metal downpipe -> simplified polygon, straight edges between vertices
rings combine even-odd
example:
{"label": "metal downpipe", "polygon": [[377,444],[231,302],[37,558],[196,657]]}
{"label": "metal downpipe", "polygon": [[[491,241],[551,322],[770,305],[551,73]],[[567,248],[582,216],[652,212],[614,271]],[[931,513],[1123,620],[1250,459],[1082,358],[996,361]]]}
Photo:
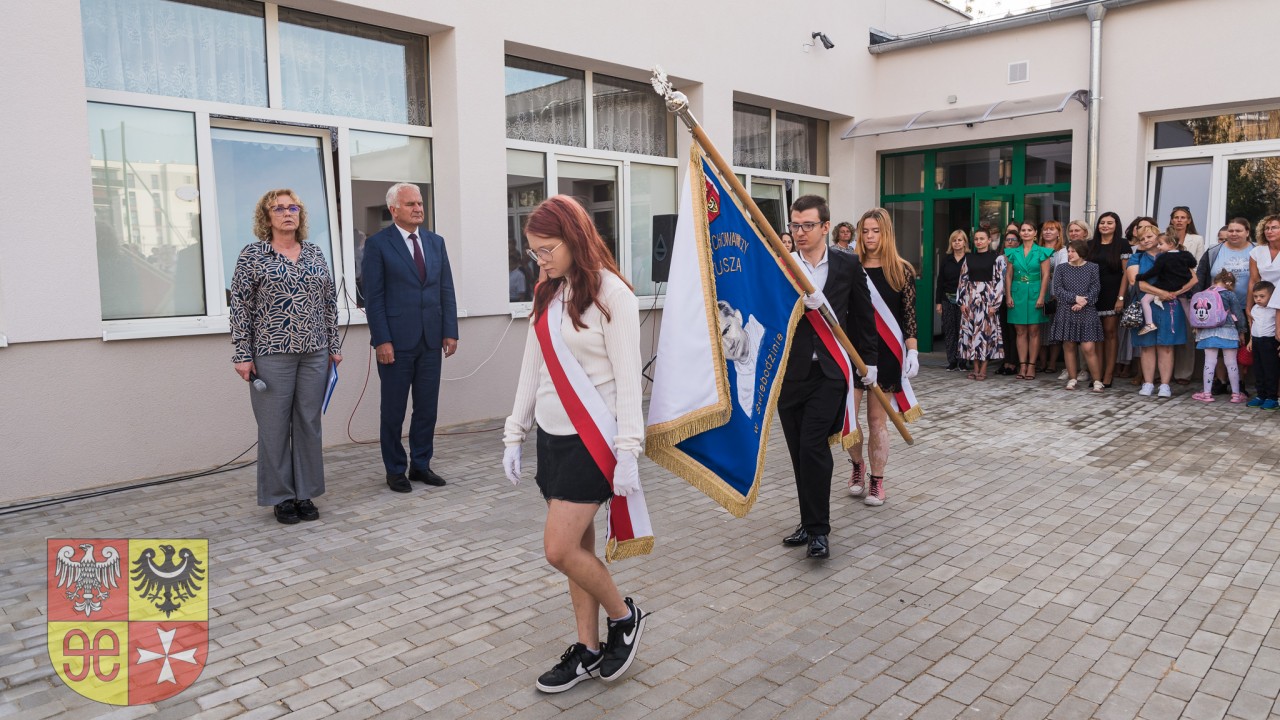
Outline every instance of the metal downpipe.
{"label": "metal downpipe", "polygon": [[1085,219],[1092,226],[1096,221],[1098,210],[1098,168],[1100,137],[1100,103],[1102,99],[1100,92],[1101,71],[1102,22],[1107,9],[1101,2],[1088,6],[1087,15],[1090,21],[1090,60],[1086,176]]}

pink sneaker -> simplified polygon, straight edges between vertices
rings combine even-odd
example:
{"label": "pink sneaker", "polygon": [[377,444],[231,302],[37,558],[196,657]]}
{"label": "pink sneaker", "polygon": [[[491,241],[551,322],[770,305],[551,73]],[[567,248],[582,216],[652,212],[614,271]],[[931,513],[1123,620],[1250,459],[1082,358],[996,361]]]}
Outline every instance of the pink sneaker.
{"label": "pink sneaker", "polygon": [[1248,399],[1246,395],[1242,393],[1233,393],[1230,398],[1230,402],[1235,404],[1244,403]]}
{"label": "pink sneaker", "polygon": [[1197,392],[1192,395],[1192,398],[1196,400],[1208,403],[1214,402],[1214,399],[1211,393],[1205,392]]}
{"label": "pink sneaker", "polygon": [[853,466],[848,486],[848,490],[853,497],[863,497],[866,492],[863,476],[863,467],[861,462],[852,462]]}
{"label": "pink sneaker", "polygon": [[867,495],[864,499],[864,504],[868,506],[879,506],[883,504],[886,496],[883,477],[873,475],[869,475]]}

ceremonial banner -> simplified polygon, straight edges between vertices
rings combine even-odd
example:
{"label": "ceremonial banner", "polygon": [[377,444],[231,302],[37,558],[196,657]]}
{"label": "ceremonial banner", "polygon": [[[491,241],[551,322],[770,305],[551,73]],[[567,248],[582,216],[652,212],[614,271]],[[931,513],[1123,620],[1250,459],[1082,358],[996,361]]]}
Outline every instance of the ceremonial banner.
{"label": "ceremonial banner", "polygon": [[56,539],[47,540],[47,634],[49,657],[58,676],[76,692],[95,701],[116,705],[144,705],[171,697],[193,685],[208,660],[208,541],[204,539],[159,540],[151,539]]}
{"label": "ceremonial banner", "polygon": [[646,454],[656,462],[689,482],[737,516],[745,516],[757,497],[767,441],[793,330],[803,311],[799,289],[695,142],[681,199],[659,341],[647,429]]}

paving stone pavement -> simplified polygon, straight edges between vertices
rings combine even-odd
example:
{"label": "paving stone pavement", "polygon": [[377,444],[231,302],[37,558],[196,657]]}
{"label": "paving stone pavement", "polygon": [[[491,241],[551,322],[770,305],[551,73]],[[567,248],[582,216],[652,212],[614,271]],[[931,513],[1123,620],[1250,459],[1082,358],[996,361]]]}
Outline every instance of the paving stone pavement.
{"label": "paving stone pavement", "polygon": [[[1280,716],[1280,529],[1279,414],[1194,402],[1187,387],[1170,400],[1143,398],[1119,383],[1104,395],[1062,391],[1055,380],[970,382],[938,368],[933,356],[917,384],[927,416],[913,426],[915,446],[894,440],[884,507],[868,509],[834,484],[832,558],[813,562],[779,542],[797,523],[795,494],[781,433],[775,425],[759,501],[747,518],[737,520],[679,479],[645,460],[641,468],[658,540],[653,556],[613,564],[618,585],[654,615],[628,677],[612,686],[591,680],[561,695],[540,695],[532,684],[574,638],[565,582],[541,557],[543,506],[531,479],[514,489],[502,476],[498,421],[439,438],[434,466],[450,485],[400,496],[385,488],[376,444],[342,446],[326,453],[328,485],[319,522],[282,527],[254,503],[254,469],[83,500],[0,518],[0,717],[310,718],[505,717],[818,718],[1260,718]],[[67,537],[206,537],[212,545],[210,662],[193,688],[157,705],[120,708],[94,704],[60,684],[45,649],[44,538]],[[530,442],[525,473],[533,474]]]}

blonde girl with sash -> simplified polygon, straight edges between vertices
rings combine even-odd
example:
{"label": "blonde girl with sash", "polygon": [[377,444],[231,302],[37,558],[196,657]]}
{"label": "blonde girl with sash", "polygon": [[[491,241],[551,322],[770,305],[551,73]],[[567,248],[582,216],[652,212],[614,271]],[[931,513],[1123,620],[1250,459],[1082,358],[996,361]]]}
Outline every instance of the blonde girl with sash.
{"label": "blonde girl with sash", "polygon": [[[634,658],[646,617],[630,598],[623,598],[605,565],[595,553],[596,535],[594,520],[602,504],[610,503],[610,552],[616,542],[641,543],[626,536],[631,524],[647,526],[636,462],[644,444],[638,302],[584,208],[570,196],[558,195],[543,201],[529,217],[525,232],[530,254],[545,277],[535,288],[533,311],[512,413],[505,423],[504,471],[513,484],[521,481],[521,446],[536,420],[537,465],[535,479],[547,506],[543,551],[549,563],[566,576],[577,629],[577,640],[535,684],[542,692],[563,692],[594,675],[607,682],[621,678]],[[608,616],[607,640],[599,641],[599,614],[602,607]],[[637,526],[635,535],[652,534]]]}
{"label": "blonde girl with sash", "polygon": [[[864,213],[857,224],[858,236],[856,250],[870,284],[879,341],[877,383],[891,399],[892,405],[909,420],[917,418],[920,412],[909,382],[918,372],[915,272],[910,263],[898,256],[893,225],[888,212],[880,207]],[[868,449],[869,472],[863,482],[863,441],[852,445],[848,451],[854,470],[849,489],[853,496],[862,497],[865,505],[878,506],[883,504],[887,495],[884,478],[889,456],[889,437],[886,412],[879,402],[867,402],[867,429],[864,436]],[[855,405],[860,405],[866,386],[860,379],[855,393]]]}

